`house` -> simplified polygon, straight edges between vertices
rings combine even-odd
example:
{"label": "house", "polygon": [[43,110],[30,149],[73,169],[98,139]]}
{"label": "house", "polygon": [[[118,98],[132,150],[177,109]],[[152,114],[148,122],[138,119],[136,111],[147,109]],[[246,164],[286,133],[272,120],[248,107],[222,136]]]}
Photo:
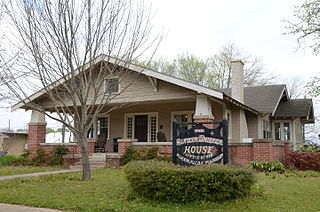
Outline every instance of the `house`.
{"label": "house", "polygon": [[[290,99],[285,85],[274,85],[243,88],[243,62],[239,60],[232,60],[232,80],[230,89],[211,89],[151,70],[145,70],[134,64],[129,64],[128,70],[133,73],[140,73],[138,77],[132,78],[128,77],[120,82],[117,78],[113,78],[113,88],[118,95],[109,103],[114,104],[126,103],[128,106],[114,110],[107,114],[99,115],[88,135],[89,143],[89,149],[92,153],[95,141],[99,138],[107,139],[106,152],[114,152],[114,140],[119,143],[119,153],[111,156],[116,158],[120,157],[128,146],[147,147],[158,145],[160,154],[171,154],[172,146],[172,123],[174,119],[180,122],[192,122],[221,121],[226,118],[229,123],[229,142],[231,163],[243,165],[252,160],[283,160],[290,144],[295,147],[304,140],[304,125],[310,123],[314,123],[312,99]],[[33,110],[29,130],[29,149],[34,152],[39,147],[51,149],[53,144],[46,143],[43,134],[46,124],[44,115]],[[29,97],[27,101],[34,101],[50,110],[51,104],[43,92],[38,92]],[[74,143],[70,143],[68,148],[72,149],[73,154],[80,153],[80,148]],[[29,109],[25,104],[19,102],[11,109]],[[108,62],[120,65],[122,63],[115,63],[117,59],[111,58]],[[94,62],[97,66],[103,59],[98,57]],[[119,92],[122,88],[130,84],[129,89]]]}
{"label": "house", "polygon": [[0,132],[0,156],[1,154],[16,155],[21,155],[26,146],[27,142],[28,134],[27,132],[21,132],[7,131],[4,131]]}

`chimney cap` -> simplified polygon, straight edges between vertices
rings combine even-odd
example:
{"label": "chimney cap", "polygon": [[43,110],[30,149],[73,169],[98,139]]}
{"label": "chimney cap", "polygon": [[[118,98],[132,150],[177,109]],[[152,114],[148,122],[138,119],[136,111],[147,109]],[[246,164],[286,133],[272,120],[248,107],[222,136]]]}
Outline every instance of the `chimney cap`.
{"label": "chimney cap", "polygon": [[233,59],[232,58],[231,63],[237,63],[240,62],[243,66],[244,64],[244,62],[240,59]]}

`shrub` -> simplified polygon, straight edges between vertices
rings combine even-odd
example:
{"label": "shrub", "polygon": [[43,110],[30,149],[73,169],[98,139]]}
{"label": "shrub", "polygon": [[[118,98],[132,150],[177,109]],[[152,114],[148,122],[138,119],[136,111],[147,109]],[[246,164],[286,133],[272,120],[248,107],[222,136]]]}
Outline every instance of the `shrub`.
{"label": "shrub", "polygon": [[28,159],[30,155],[30,151],[28,150],[23,150],[23,154],[22,152],[21,157],[26,158],[24,159]]}
{"label": "shrub", "polygon": [[50,156],[48,155],[44,149],[38,149],[36,152],[36,156],[32,158],[32,163],[35,165],[46,164],[46,163],[49,159]]}
{"label": "shrub", "polygon": [[55,148],[52,150],[52,154],[54,154],[56,156],[62,157],[68,153],[69,151],[65,146],[59,145],[59,146]]}
{"label": "shrub", "polygon": [[275,161],[264,161],[262,162],[251,162],[248,164],[248,168],[249,167],[256,170],[264,172],[277,172],[284,173],[285,169],[285,167],[281,162]]}
{"label": "shrub", "polygon": [[129,162],[133,160],[149,160],[156,159],[157,157],[158,147],[146,148],[140,148],[132,147],[128,147],[125,152],[125,153],[121,159],[121,163],[123,164],[127,164]]}
{"label": "shrub", "polygon": [[305,143],[301,146],[300,146],[298,151],[305,152],[320,152],[320,144],[315,143],[310,141],[309,141]]}
{"label": "shrub", "polygon": [[299,170],[311,170],[320,171],[320,153],[318,152],[291,152],[293,153],[289,153],[287,160],[287,165],[290,166],[291,166]]}
{"label": "shrub", "polygon": [[0,166],[10,165],[8,164],[12,163],[10,162],[16,159],[17,157],[13,155],[1,155],[0,158]]}
{"label": "shrub", "polygon": [[220,165],[216,164],[212,165],[193,166],[193,167],[180,166],[165,162],[157,161],[132,161],[125,166],[125,173],[131,189],[133,193],[149,199],[172,201],[177,202],[204,201],[221,200],[240,197],[248,195],[255,180],[254,174],[251,170],[229,166]]}

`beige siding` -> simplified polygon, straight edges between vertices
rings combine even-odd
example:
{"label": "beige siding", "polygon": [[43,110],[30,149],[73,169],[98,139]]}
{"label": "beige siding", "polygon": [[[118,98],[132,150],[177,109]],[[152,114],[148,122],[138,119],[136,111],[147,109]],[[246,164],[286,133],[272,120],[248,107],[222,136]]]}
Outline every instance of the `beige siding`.
{"label": "beige siding", "polygon": [[7,154],[10,155],[21,155],[23,152],[25,144],[27,144],[27,135],[15,134],[11,134],[10,133],[9,138],[5,139],[0,139],[0,151],[2,151],[2,143],[5,142],[10,142],[10,147]]}
{"label": "beige siding", "polygon": [[259,138],[258,131],[259,133],[259,122],[258,124],[259,120],[258,115],[252,114],[254,113],[246,112],[246,116],[248,129],[248,137],[251,138]]}
{"label": "beige siding", "polygon": [[212,111],[215,121],[222,121],[224,117],[223,105],[216,102],[212,102]]}
{"label": "beige siding", "polygon": [[229,142],[236,142],[236,143],[244,141],[243,140],[243,138],[248,138],[248,128],[245,113],[244,109],[234,106],[229,105],[229,107],[227,107],[231,110],[232,116],[232,140],[231,138]]}
{"label": "beige siding", "polygon": [[295,126],[294,128],[295,132],[294,131],[295,135],[295,139],[297,144],[299,144],[303,143],[303,133],[301,120],[302,119],[298,118],[294,120]]}
{"label": "beige siding", "polygon": [[[158,87],[157,93],[154,89],[148,77],[142,74],[139,75],[135,74],[127,74],[126,76],[122,76],[122,80],[120,80],[120,94],[111,100],[110,103],[119,103],[136,102],[140,102],[162,100],[167,100],[184,99],[195,98],[196,92],[176,85],[159,80],[157,80],[157,89]],[[48,108],[52,108],[52,103],[47,97],[42,100],[42,105]],[[72,105],[70,100],[66,100],[66,105]],[[96,102],[100,104],[100,101]]]}

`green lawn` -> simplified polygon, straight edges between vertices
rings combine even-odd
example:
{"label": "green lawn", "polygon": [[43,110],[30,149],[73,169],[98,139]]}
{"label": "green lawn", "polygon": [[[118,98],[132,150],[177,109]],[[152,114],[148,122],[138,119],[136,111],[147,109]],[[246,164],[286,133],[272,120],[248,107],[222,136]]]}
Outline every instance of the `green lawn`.
{"label": "green lawn", "polygon": [[0,176],[14,175],[31,173],[48,171],[52,171],[64,169],[63,167],[42,167],[24,166],[0,166]]}
{"label": "green lawn", "polygon": [[272,211],[295,211],[299,212],[306,211],[320,211],[320,173],[310,172],[303,172],[297,173],[293,172],[282,175],[278,174],[269,174],[259,173],[257,187],[264,191],[262,195],[258,193],[247,198],[216,203],[212,202],[200,202],[189,204],[168,203],[152,201],[138,198],[134,199],[128,195],[128,185],[124,177],[123,169],[108,169],[93,170],[93,179],[86,182],[80,181],[81,173],[72,173],[17,179],[5,181],[0,181],[0,202],[42,207],[55,208],[70,211],[157,211],[177,211],[175,212],[188,211],[192,212],[201,211]]}

